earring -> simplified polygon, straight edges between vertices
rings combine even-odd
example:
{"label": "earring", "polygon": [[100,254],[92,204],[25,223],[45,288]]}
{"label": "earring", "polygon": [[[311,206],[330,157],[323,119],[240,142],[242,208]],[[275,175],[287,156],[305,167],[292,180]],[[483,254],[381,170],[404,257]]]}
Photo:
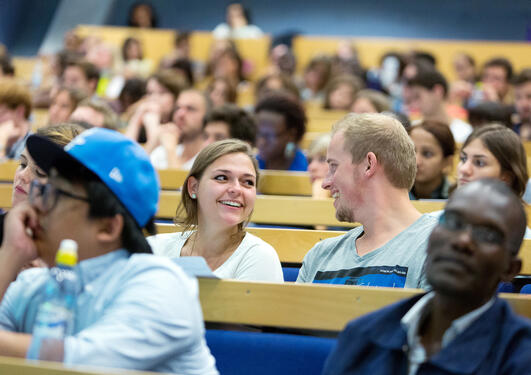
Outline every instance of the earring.
{"label": "earring", "polygon": [[288,142],[285,147],[284,154],[285,158],[289,159],[290,158],[295,154],[296,146],[294,142]]}
{"label": "earring", "polygon": [[195,200],[197,197],[195,193],[192,193],[191,196],[191,198]]}

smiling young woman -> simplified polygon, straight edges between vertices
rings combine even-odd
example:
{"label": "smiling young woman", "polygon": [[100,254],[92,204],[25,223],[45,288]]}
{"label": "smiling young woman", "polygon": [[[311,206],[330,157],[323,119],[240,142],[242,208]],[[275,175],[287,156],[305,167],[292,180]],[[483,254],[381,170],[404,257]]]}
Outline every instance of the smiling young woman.
{"label": "smiling young woman", "polygon": [[281,265],[276,252],[270,245],[243,230],[252,213],[256,196],[256,187],[258,180],[258,171],[257,164],[247,143],[233,139],[212,143],[199,153],[183,185],[181,203],[177,210],[176,223],[184,228],[183,232],[163,234],[147,238],[154,253],[170,257],[191,256],[202,256],[217,277],[223,278],[283,282]]}

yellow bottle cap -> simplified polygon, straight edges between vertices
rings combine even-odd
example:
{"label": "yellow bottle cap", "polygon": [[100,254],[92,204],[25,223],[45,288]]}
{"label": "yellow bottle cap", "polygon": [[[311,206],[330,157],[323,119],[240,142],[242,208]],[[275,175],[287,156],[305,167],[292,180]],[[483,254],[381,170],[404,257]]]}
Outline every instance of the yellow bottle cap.
{"label": "yellow bottle cap", "polygon": [[74,267],[77,263],[78,258],[77,255],[77,247],[78,247],[76,242],[70,239],[64,239],[61,243],[56,255],[56,264],[66,265],[67,266]]}

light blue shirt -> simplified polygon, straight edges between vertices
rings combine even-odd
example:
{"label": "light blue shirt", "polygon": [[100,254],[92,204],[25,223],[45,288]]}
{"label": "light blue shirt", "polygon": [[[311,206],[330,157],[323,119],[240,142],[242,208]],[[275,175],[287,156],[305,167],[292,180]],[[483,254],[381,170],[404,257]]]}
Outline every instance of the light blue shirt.
{"label": "light blue shirt", "polygon": [[[180,268],[167,259],[148,254],[131,255],[125,250],[119,250],[80,262],[77,269],[81,289],[77,298],[73,336],[67,337],[64,346],[64,363],[70,364],[109,367],[183,374],[218,374],[213,359],[205,342],[203,319],[198,297],[197,281],[188,277]],[[9,287],[0,306],[0,329],[31,334],[38,306],[42,303],[44,285],[49,276],[48,268],[25,270]]]}

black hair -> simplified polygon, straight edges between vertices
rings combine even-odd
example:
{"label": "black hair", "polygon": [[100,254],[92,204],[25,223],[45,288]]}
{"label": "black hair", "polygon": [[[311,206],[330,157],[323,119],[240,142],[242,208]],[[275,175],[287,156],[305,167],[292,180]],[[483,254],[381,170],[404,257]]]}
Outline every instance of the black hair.
{"label": "black hair", "polygon": [[[126,249],[131,253],[152,253],[151,248],[145,238],[143,231],[126,208],[123,205],[112,191],[91,171],[79,163],[72,160],[70,160],[57,166],[56,169],[60,175],[71,182],[81,184],[87,192],[89,207],[89,218],[98,218],[111,217],[117,214],[123,216],[123,226],[121,235],[122,247]],[[150,234],[156,234],[156,229],[152,218],[145,226],[145,230]]]}
{"label": "black hair", "polygon": [[172,63],[169,68],[171,69],[175,69],[180,70],[184,73],[184,77],[187,79],[189,88],[194,86],[194,77],[192,64],[190,60],[185,58],[180,58],[172,62]]}
{"label": "black hair", "polygon": [[233,104],[226,104],[213,109],[205,116],[203,128],[212,122],[225,122],[229,127],[230,137],[242,140],[247,142],[254,146],[256,138],[256,125],[252,116],[244,110]]}
{"label": "black hair", "polygon": [[482,71],[484,72],[485,69],[491,67],[500,67],[505,70],[506,76],[506,80],[510,82],[513,78],[513,68],[511,63],[508,59],[501,57],[497,57],[492,59],[491,59],[484,64],[483,67]]}
{"label": "black hair", "polygon": [[521,86],[529,82],[531,82],[531,68],[525,68],[515,77],[513,83],[515,87]]}
{"label": "black hair", "polygon": [[149,8],[151,17],[150,16],[151,26],[152,28],[156,28],[158,25],[158,21],[156,13],[154,7],[149,3],[144,1],[140,1],[135,3],[129,8],[128,21],[127,19],[128,26],[133,27],[139,27],[139,25],[134,22],[132,18],[133,15],[136,9],[141,6],[145,6]]}
{"label": "black hair", "polygon": [[420,70],[414,77],[407,80],[406,85],[410,87],[413,86],[419,86],[431,90],[437,85],[440,85],[443,89],[443,95],[446,96],[448,89],[448,85],[446,80],[444,76],[438,71],[434,69],[428,70]]}
{"label": "black hair", "polygon": [[123,106],[130,105],[138,101],[145,95],[146,91],[146,81],[140,78],[131,78],[127,79],[119,95],[119,100]]}
{"label": "black hair", "polygon": [[468,109],[468,116],[469,122],[473,127],[477,127],[491,123],[499,123],[508,127],[512,127],[511,117],[513,112],[513,107],[502,103],[485,101],[486,102],[481,102]]}
{"label": "black hair", "polygon": [[298,102],[285,95],[275,93],[272,94],[259,101],[255,109],[255,113],[257,114],[261,111],[267,111],[277,113],[283,116],[285,120],[286,129],[295,129],[296,132],[295,137],[298,143],[304,136],[306,129],[306,124],[307,118],[303,106]]}

